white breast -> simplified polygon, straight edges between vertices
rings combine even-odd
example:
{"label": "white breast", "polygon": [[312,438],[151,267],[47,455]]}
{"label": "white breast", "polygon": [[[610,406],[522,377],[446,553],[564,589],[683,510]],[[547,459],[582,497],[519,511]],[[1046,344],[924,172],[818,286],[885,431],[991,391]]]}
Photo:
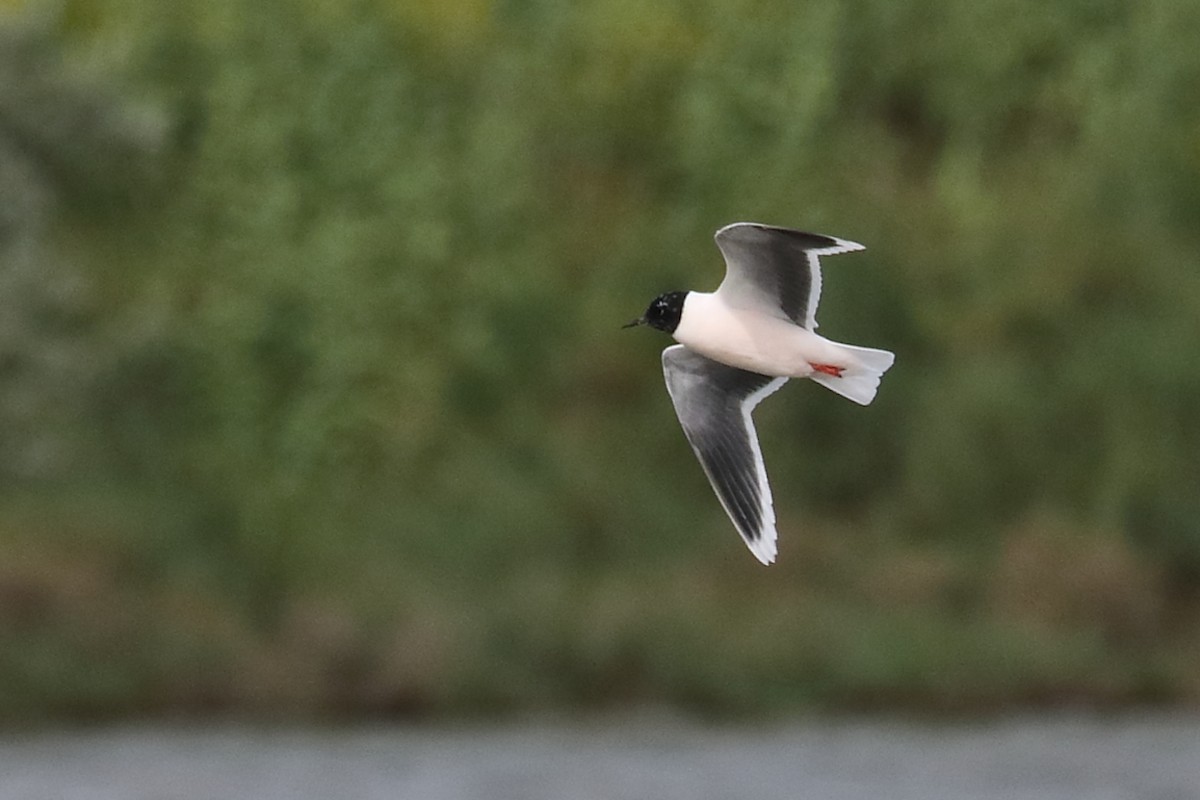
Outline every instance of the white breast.
{"label": "white breast", "polygon": [[673,337],[682,344],[707,357],[725,364],[768,375],[784,377],[803,377],[812,373],[811,363],[827,363],[836,357],[829,342],[818,335],[786,320],[756,311],[729,307],[715,294],[690,292],[685,299],[680,321]]}

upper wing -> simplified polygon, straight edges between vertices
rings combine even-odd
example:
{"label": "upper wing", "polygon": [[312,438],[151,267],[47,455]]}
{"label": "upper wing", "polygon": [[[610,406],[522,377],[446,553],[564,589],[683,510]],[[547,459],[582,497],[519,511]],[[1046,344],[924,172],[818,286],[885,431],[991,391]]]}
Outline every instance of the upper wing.
{"label": "upper wing", "polygon": [[765,565],[773,562],[777,553],[775,521],[771,494],[751,412],[761,400],[781,387],[788,379],[770,377],[728,366],[704,357],[680,344],[663,350],[662,358],[667,388],[683,430],[722,505],[754,555]]}
{"label": "upper wing", "polygon": [[782,316],[810,330],[817,328],[815,316],[821,289],[821,275],[818,256],[863,250],[863,245],[832,237],[754,223],[733,223],[717,231],[714,238],[726,261],[726,276],[717,292],[731,305],[756,309],[777,316]]}

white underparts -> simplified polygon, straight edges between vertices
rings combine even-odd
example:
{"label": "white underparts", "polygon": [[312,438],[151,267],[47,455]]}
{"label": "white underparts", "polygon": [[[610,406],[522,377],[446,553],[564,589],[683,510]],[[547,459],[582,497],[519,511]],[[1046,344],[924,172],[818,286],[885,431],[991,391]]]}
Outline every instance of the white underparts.
{"label": "white underparts", "polygon": [[[760,310],[729,307],[720,296],[708,293],[689,292],[685,300],[680,322],[674,333],[675,339],[700,354],[724,364],[775,377],[810,378],[853,401],[866,405],[874,398],[881,376],[892,364],[895,356],[890,352],[841,344],[827,339],[784,318],[764,313]],[[813,371],[814,364],[829,365],[843,370],[841,377]]]}

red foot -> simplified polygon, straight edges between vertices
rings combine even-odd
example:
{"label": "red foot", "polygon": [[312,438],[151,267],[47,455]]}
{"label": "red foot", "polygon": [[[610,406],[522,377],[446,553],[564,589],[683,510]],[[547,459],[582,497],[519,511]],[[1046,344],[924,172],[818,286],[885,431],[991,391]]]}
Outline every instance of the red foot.
{"label": "red foot", "polygon": [[841,378],[844,371],[843,367],[827,364],[810,364],[814,370],[831,376]]}

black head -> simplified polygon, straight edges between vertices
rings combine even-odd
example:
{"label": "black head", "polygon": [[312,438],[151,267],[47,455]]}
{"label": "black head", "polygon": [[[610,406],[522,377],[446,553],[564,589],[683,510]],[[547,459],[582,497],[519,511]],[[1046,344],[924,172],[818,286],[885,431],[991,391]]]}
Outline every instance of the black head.
{"label": "black head", "polygon": [[687,291],[675,291],[662,294],[655,298],[650,304],[643,316],[628,323],[625,327],[631,327],[639,325],[646,325],[668,333],[673,333],[679,324]]}

